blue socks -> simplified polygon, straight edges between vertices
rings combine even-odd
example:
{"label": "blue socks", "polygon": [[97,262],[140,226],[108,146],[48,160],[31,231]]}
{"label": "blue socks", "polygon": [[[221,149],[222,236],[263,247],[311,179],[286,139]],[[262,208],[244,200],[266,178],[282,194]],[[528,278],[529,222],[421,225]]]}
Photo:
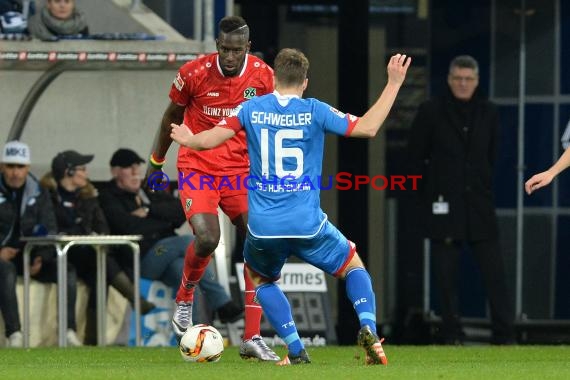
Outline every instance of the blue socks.
{"label": "blue socks", "polygon": [[275,283],[267,283],[256,288],[256,298],[262,307],[266,317],[269,322],[276,331],[280,338],[287,344],[289,352],[292,356],[298,356],[304,347],[301,341],[292,317],[291,308],[288,300],[280,288]]}
{"label": "blue socks", "polygon": [[370,277],[367,271],[363,268],[356,268],[349,271],[345,278],[346,284],[346,292],[357,314],[361,327],[368,325],[376,335],[376,314],[375,295],[373,291]]}
{"label": "blue socks", "polygon": [[[297,356],[304,347],[301,341],[293,319],[290,305],[288,300],[280,288],[275,283],[267,283],[256,288],[256,297],[264,312],[267,319],[280,337],[287,344],[289,352],[292,356]],[[346,292],[357,314],[361,327],[367,325],[376,335],[376,314],[375,295],[373,291],[370,277],[367,271],[363,268],[356,268],[349,271],[345,278],[346,284]]]}

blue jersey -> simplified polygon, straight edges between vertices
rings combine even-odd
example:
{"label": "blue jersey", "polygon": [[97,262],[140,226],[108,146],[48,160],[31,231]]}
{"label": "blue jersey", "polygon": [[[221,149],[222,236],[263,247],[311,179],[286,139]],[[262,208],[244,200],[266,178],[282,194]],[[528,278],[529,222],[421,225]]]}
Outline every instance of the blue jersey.
{"label": "blue jersey", "polygon": [[225,121],[225,126],[236,131],[242,128],[246,130],[248,150],[250,157],[250,176],[248,182],[248,225],[250,233],[256,237],[275,238],[289,237],[308,238],[317,234],[328,219],[320,207],[320,187],[330,185],[330,181],[321,177],[325,133],[329,132],[340,135],[349,135],[358,120],[355,116],[344,114],[327,104],[313,98],[284,97],[274,93],[252,99],[241,104],[236,110],[236,114]]}

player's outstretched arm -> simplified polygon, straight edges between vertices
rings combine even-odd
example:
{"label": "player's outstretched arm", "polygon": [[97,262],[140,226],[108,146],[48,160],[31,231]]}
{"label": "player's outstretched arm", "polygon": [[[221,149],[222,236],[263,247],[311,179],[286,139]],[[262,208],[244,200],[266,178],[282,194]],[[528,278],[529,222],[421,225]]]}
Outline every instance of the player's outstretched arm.
{"label": "player's outstretched arm", "polygon": [[207,150],[218,146],[235,135],[234,131],[230,129],[217,126],[211,129],[203,131],[197,134],[193,134],[187,126],[183,124],[178,125],[176,124],[171,124],[171,129],[170,138],[181,145],[188,147],[195,150]]}
{"label": "player's outstretched arm", "polygon": [[383,91],[378,99],[375,103],[358,121],[350,136],[353,137],[364,137],[369,138],[375,136],[385,120],[395,100],[399,90],[405,78],[408,69],[411,63],[411,58],[401,54],[397,54],[391,57],[387,67],[388,81]]}
{"label": "player's outstretched arm", "polygon": [[531,177],[525,184],[525,189],[528,195],[537,190],[550,184],[555,177],[561,172],[570,166],[570,148],[567,148],[566,150],[556,163],[552,167],[545,171],[537,174]]}

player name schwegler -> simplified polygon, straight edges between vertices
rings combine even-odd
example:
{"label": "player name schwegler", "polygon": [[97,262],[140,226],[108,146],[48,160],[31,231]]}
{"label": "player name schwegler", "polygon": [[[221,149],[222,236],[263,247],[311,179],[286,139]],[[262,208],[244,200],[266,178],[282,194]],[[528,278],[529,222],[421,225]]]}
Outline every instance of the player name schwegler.
{"label": "player name schwegler", "polygon": [[279,126],[301,126],[311,124],[311,113],[289,114],[279,114],[255,111],[251,113],[251,124],[259,124]]}

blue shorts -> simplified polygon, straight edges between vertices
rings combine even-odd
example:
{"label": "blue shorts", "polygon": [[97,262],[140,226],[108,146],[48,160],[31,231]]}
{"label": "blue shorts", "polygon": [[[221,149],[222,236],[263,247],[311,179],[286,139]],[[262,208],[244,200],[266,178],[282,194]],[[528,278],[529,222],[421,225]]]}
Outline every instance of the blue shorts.
{"label": "blue shorts", "polygon": [[355,245],[351,242],[331,223],[327,221],[319,232],[313,238],[257,238],[248,233],[244,247],[244,258],[248,267],[261,276],[273,281],[278,280],[282,267],[290,256],[294,256],[334,276],[340,275],[352,258],[356,251]]}

